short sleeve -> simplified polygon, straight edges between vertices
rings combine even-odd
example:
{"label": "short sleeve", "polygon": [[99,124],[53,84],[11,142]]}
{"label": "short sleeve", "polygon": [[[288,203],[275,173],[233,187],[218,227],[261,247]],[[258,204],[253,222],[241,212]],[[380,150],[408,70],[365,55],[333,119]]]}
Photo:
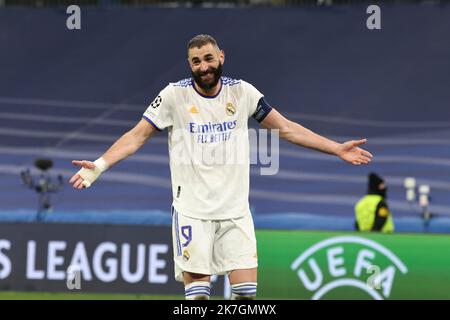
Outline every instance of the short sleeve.
{"label": "short sleeve", "polygon": [[383,218],[387,218],[385,217],[389,216],[390,212],[386,202],[381,200],[377,207],[377,215]]}
{"label": "short sleeve", "polygon": [[144,120],[145,119],[158,130],[162,131],[164,129],[173,125],[173,88],[169,85],[163,89],[147,108],[143,115]]}
{"label": "short sleeve", "polygon": [[264,119],[272,109],[269,103],[265,100],[264,95],[260,92],[252,85],[244,81],[242,81],[244,92],[247,97],[248,107],[248,117],[253,117],[259,122],[263,121]]}
{"label": "short sleeve", "polygon": [[372,231],[382,231],[382,229],[386,222],[390,213],[387,205],[384,201],[380,201],[377,206],[375,214],[374,221],[372,228]]}

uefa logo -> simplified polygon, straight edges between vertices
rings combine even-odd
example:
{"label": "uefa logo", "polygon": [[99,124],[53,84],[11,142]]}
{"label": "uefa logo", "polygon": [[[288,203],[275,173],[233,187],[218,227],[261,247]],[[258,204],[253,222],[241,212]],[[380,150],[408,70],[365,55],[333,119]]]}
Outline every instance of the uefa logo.
{"label": "uefa logo", "polygon": [[296,272],[301,285],[311,294],[310,299],[314,300],[325,299],[341,299],[351,295],[363,299],[370,299],[381,300],[388,299],[395,288],[396,279],[407,274],[408,269],[402,261],[390,250],[384,246],[372,240],[355,236],[338,236],[318,242],[304,251],[291,265],[291,270]]}

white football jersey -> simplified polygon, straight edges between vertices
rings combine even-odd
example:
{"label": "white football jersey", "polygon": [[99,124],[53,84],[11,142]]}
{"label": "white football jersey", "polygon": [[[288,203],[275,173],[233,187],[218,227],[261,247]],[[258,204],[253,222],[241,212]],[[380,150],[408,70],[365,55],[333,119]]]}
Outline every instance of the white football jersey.
{"label": "white football jersey", "polygon": [[168,137],[173,198],[173,206],[179,212],[192,218],[210,220],[219,220],[237,218],[249,214],[249,151],[248,118],[254,116],[259,122],[270,112],[269,107],[264,101],[263,95],[252,85],[242,80],[221,77],[221,88],[218,94],[212,97],[203,95],[195,89],[193,79],[185,79],[164,88],[146,110],[143,117],[159,130],[168,129]]}

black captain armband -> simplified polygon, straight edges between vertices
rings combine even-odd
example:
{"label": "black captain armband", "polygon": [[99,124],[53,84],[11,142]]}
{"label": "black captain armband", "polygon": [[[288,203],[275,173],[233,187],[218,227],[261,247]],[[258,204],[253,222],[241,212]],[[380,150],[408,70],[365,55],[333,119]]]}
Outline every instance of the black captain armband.
{"label": "black captain armband", "polygon": [[268,114],[269,114],[272,109],[272,108],[268,102],[266,101],[264,97],[261,97],[259,101],[258,102],[256,110],[252,117],[258,121],[259,123],[263,121]]}

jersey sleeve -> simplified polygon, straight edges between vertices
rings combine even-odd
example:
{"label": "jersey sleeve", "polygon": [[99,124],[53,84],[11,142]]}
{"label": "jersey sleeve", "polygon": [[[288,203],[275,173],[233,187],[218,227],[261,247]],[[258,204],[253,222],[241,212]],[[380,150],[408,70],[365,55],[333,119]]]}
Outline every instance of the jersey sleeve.
{"label": "jersey sleeve", "polygon": [[263,94],[257,90],[254,86],[244,81],[242,81],[244,92],[247,98],[248,108],[248,117],[254,117],[258,122],[262,122],[272,109],[270,105],[266,100]]}
{"label": "jersey sleeve", "polygon": [[372,228],[373,231],[381,231],[387,219],[390,214],[390,212],[386,202],[384,201],[380,201],[376,209],[373,227]]}
{"label": "jersey sleeve", "polygon": [[147,120],[150,124],[160,131],[164,130],[164,129],[173,125],[173,88],[169,85],[165,87],[151,103],[143,114],[143,118]]}

